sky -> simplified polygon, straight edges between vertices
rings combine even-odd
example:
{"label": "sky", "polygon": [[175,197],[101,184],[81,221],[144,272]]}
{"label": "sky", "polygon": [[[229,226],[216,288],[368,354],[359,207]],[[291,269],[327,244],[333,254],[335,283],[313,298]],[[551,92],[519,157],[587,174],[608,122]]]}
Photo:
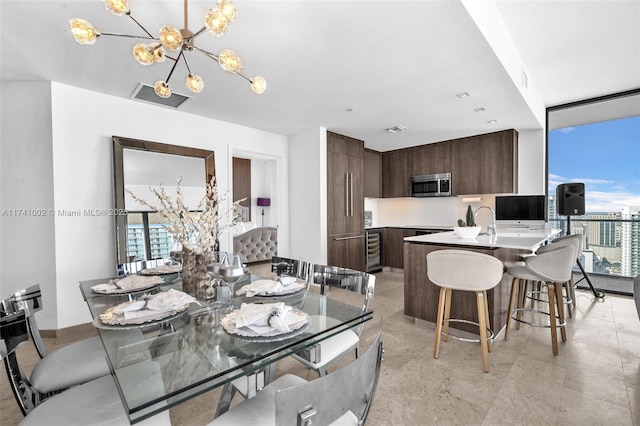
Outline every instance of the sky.
{"label": "sky", "polygon": [[557,185],[562,183],[579,182],[585,183],[585,209],[587,214],[591,212],[620,212],[623,206],[640,206],[640,116],[553,130],[549,132],[549,194],[554,196]]}

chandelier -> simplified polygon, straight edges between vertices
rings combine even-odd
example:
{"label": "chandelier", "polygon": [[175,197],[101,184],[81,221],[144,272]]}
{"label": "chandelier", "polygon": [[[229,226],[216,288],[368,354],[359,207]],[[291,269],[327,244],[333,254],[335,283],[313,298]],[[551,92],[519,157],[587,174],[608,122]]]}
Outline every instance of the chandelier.
{"label": "chandelier", "polygon": [[[230,0],[217,0],[217,7],[207,10],[204,17],[204,26],[193,34],[188,28],[188,0],[184,0],[184,28],[180,30],[172,26],[163,26],[159,30],[156,37],[134,18],[129,8],[129,0],[103,0],[107,10],[118,16],[126,15],[139,27],[144,31],[145,35],[133,35],[102,32],[83,19],[75,18],[70,20],[71,31],[76,42],[82,45],[93,45],[99,36],[112,36],[134,38],[145,40],[152,40],[148,43],[140,42],[134,45],[132,50],[133,56],[140,64],[147,66],[163,62],[168,59],[174,62],[166,79],[157,81],[154,85],[155,94],[163,98],[171,97],[172,89],[169,82],[178,63],[182,60],[186,67],[188,74],[185,79],[186,88],[195,94],[202,91],[204,87],[204,81],[199,75],[192,73],[186,56],[187,52],[197,51],[216,61],[223,70],[240,76],[249,82],[253,93],[262,94],[266,88],[266,80],[261,76],[249,77],[241,72],[243,64],[239,56],[232,51],[226,49],[216,55],[195,45],[195,39],[204,32],[208,32],[215,37],[219,37],[225,34],[229,25],[236,17],[236,8]],[[178,56],[170,56],[167,51],[176,51]]]}

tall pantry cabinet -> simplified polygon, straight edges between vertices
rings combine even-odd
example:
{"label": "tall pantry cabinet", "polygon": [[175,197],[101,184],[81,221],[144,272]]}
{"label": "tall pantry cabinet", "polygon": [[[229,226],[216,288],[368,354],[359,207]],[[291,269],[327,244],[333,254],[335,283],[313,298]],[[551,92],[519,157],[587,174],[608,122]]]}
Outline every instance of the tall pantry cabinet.
{"label": "tall pantry cabinet", "polygon": [[365,271],[364,202],[364,142],[359,140],[327,131],[327,186],[328,224],[327,261],[329,265]]}

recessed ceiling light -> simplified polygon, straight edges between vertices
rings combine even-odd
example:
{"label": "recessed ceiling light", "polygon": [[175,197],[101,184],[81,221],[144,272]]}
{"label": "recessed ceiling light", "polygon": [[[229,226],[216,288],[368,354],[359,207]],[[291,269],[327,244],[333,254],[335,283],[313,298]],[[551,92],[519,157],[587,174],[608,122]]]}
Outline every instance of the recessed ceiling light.
{"label": "recessed ceiling light", "polygon": [[490,124],[494,124],[498,122],[498,120],[494,119],[492,120],[488,120],[487,123]]}
{"label": "recessed ceiling light", "polygon": [[463,93],[458,93],[456,96],[459,98],[463,98],[470,97],[470,94],[467,92],[461,92]]}
{"label": "recessed ceiling light", "polygon": [[483,107],[478,107],[480,108],[475,108],[474,111],[477,112],[484,112],[485,110],[485,108]]}
{"label": "recessed ceiling light", "polygon": [[407,128],[401,125],[398,125],[393,127],[385,129],[387,132],[394,133],[402,132],[407,130]]}

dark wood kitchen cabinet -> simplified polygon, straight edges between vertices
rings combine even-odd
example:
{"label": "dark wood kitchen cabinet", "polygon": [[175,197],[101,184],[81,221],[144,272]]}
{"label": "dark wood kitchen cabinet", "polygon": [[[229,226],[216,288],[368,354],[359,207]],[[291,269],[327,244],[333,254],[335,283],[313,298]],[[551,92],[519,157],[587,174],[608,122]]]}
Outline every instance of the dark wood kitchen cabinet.
{"label": "dark wood kitchen cabinet", "polygon": [[391,151],[383,153],[382,158],[382,197],[386,198],[403,197],[410,197],[410,183],[411,171],[410,166],[411,162],[410,149],[403,149],[401,150]]}
{"label": "dark wood kitchen cabinet", "polygon": [[350,137],[327,131],[327,214],[328,226],[327,261],[329,265],[344,267],[359,270],[365,269],[364,206],[364,142]]}
{"label": "dark wood kitchen cabinet", "polygon": [[365,149],[364,152],[364,197],[375,198],[380,198],[382,194],[382,157],[381,153],[373,150]]}
{"label": "dark wood kitchen cabinet", "polygon": [[416,231],[411,229],[399,228],[384,228],[383,233],[383,265],[393,268],[402,269],[404,268],[404,237],[416,236]]}
{"label": "dark wood kitchen cabinet", "polygon": [[451,142],[452,186],[454,195],[501,193],[517,193],[518,155],[518,134],[514,129],[463,138]]}
{"label": "dark wood kitchen cabinet", "polygon": [[439,142],[431,144],[422,145],[412,149],[410,154],[411,162],[411,176],[441,173],[447,173],[451,172],[451,144],[448,142]]}

